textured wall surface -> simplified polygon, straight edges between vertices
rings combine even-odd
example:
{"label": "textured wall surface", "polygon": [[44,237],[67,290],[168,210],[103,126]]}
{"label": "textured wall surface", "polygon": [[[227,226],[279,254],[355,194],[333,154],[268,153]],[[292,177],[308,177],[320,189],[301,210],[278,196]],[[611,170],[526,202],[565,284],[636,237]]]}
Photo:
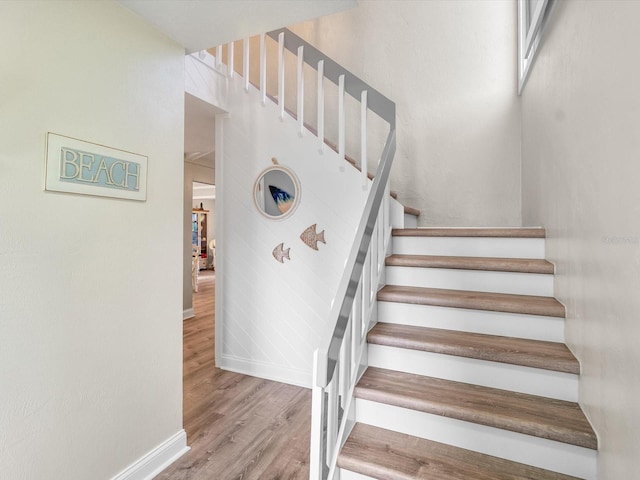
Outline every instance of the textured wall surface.
{"label": "textured wall surface", "polygon": [[[241,79],[237,78],[230,83],[229,117],[221,121],[222,143],[216,141],[217,212],[217,302],[216,333],[218,366],[259,376],[307,386],[311,384],[312,354],[328,331],[328,317],[368,192],[363,190],[360,173],[350,166],[339,172],[337,154],[328,150],[323,154],[318,153],[317,138],[308,133],[300,138],[294,120],[288,116],[281,123],[276,105],[269,101],[263,107],[258,93],[252,86],[248,94],[242,90]],[[297,174],[301,187],[301,203],[291,217],[281,220],[268,219],[258,212],[253,196],[254,183],[262,171],[271,166],[273,157]],[[318,232],[325,231],[326,244],[319,243],[317,252],[306,246],[299,238],[304,229],[316,223]],[[281,241],[290,250],[290,259],[278,264],[271,253]]]}
{"label": "textured wall surface", "polygon": [[[184,105],[184,51],[116,2],[38,2],[0,2],[0,239],[0,477],[8,479],[106,479],[112,477],[182,428],[182,274],[182,129]],[[148,156],[147,202],[139,202],[42,191],[46,132],[50,131]]]}
{"label": "textured wall surface", "polygon": [[638,120],[640,104],[637,46],[640,41],[640,2],[567,1],[559,3],[522,98],[523,122],[523,218],[525,223],[545,225],[548,233],[547,257],[556,264],[555,294],[567,307],[567,340],[582,365],[580,402],[592,421],[600,441],[599,479],[626,479],[638,476],[640,441],[640,374],[640,351],[637,346],[640,330],[640,191],[637,184],[640,174]]}
{"label": "textured wall surface", "polygon": [[[516,89],[516,7],[513,1],[380,1],[360,0],[358,8],[294,26],[292,30],[397,103],[398,151],[392,172],[392,189],[397,190],[401,201],[422,211],[421,225],[482,226],[517,226],[521,225],[520,186],[520,112]],[[373,115],[369,115],[371,134],[369,149],[371,162],[378,161],[381,141],[386,134]],[[337,108],[334,91],[329,90],[327,96],[327,135],[337,139],[335,116],[330,113]],[[357,132],[360,124],[357,103],[348,101],[347,128]],[[309,89],[310,101],[304,106],[310,122],[315,123],[314,90]],[[347,151],[354,156],[359,156],[358,137],[353,136]],[[289,105],[295,108],[295,100],[286,95]],[[293,93],[294,85],[288,85],[288,91]]]}

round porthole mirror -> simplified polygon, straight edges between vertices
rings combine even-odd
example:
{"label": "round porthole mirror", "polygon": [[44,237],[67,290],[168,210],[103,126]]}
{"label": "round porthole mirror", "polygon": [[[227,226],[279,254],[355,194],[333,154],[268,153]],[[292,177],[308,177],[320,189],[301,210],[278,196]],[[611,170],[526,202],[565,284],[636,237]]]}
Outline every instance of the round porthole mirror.
{"label": "round porthole mirror", "polygon": [[300,202],[300,184],[295,174],[287,168],[280,166],[273,166],[261,172],[256,181],[254,187],[254,201],[260,213],[268,218],[280,220],[288,217],[292,215]]}

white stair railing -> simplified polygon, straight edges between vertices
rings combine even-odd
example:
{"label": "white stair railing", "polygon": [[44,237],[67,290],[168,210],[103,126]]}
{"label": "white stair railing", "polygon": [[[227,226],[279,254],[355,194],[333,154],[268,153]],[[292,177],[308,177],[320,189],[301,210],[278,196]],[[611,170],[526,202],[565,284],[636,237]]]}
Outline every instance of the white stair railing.
{"label": "white stair railing", "polygon": [[[324,79],[329,80],[338,86],[338,134],[337,149],[340,159],[340,168],[344,169],[346,154],[345,94],[349,95],[361,104],[360,161],[364,188],[370,188],[369,194],[333,305],[330,322],[334,327],[314,353],[314,368],[311,441],[310,480],[338,479],[337,456],[354,423],[353,392],[356,384],[366,367],[366,335],[375,317],[377,291],[381,282],[385,258],[391,236],[389,175],[396,147],[395,106],[393,102],[288,29],[278,29],[265,35],[278,43],[277,68],[278,87],[277,100],[281,119],[288,114],[296,117],[300,135],[307,129],[317,135],[321,152],[325,146],[324,130],[325,113]],[[367,115],[370,110],[389,124],[389,132],[372,184],[368,178],[367,137]],[[303,67],[305,63],[317,70],[317,129],[309,128],[304,122],[304,82]],[[285,51],[296,56],[297,111],[295,115],[285,108]],[[268,62],[264,35],[260,42],[260,71],[258,88],[264,102],[268,96],[266,89]],[[243,56],[244,87],[249,89],[250,41],[245,38]],[[227,45],[231,65],[228,75],[233,75],[233,43]],[[218,47],[215,55],[220,59],[223,51]]]}

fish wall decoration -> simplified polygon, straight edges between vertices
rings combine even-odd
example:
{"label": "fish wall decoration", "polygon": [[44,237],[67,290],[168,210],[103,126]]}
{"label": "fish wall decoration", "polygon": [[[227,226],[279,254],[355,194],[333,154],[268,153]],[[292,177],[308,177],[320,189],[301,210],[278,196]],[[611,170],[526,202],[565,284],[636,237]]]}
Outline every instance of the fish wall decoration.
{"label": "fish wall decoration", "polygon": [[281,243],[275,247],[272,253],[273,257],[280,263],[284,263],[284,259],[291,260],[290,257],[290,248],[284,249],[284,243]]}
{"label": "fish wall decoration", "polygon": [[316,228],[317,224],[313,224],[303,231],[300,237],[304,244],[315,250],[319,250],[318,247],[318,242],[326,243],[324,236],[325,231],[324,230],[317,234]]}
{"label": "fish wall decoration", "polygon": [[294,201],[294,196],[287,192],[273,185],[268,185],[269,189],[272,196],[279,210],[282,214],[286,213],[291,207]]}

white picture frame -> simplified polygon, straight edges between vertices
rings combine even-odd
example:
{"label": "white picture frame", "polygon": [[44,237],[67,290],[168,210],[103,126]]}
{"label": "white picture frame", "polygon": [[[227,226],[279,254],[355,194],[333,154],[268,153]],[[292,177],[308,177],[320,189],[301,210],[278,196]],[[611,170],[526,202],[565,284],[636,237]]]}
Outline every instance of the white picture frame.
{"label": "white picture frame", "polygon": [[46,142],[45,171],[45,190],[57,192],[141,201],[146,201],[148,160],[146,156],[54,133],[48,131]]}

